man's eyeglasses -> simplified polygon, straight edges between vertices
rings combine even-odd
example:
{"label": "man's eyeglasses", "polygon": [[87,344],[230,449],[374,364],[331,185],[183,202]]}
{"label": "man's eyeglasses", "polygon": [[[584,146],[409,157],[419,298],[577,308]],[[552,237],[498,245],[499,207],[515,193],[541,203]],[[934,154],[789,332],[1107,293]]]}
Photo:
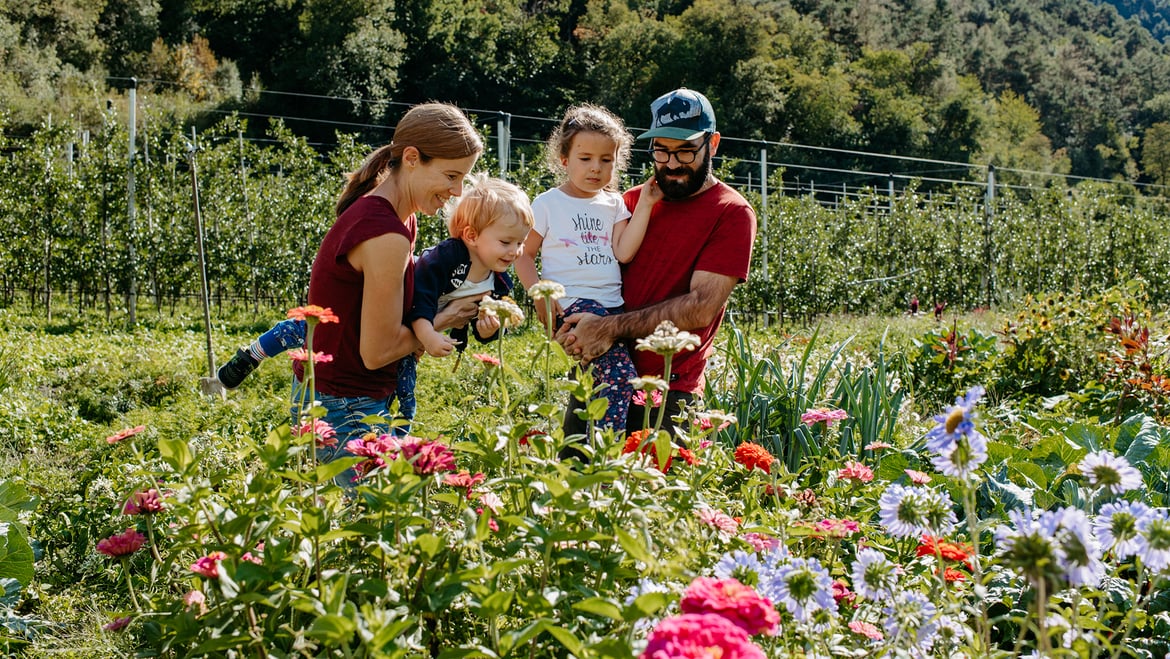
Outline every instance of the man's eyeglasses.
{"label": "man's eyeglasses", "polygon": [[692,148],[676,150],[671,150],[659,147],[650,147],[649,152],[654,161],[659,164],[665,164],[669,162],[672,155],[679,164],[686,165],[692,164],[696,159],[698,155],[708,144],[711,138],[711,134],[709,132],[701,144],[697,148]]}

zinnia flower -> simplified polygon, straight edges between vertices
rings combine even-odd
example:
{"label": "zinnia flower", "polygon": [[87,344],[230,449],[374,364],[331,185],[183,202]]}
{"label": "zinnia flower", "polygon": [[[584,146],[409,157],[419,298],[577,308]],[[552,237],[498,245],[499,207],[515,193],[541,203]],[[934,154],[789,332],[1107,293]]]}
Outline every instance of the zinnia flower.
{"label": "zinnia flower", "polygon": [[931,481],[931,476],[924,472],[911,469],[905,469],[904,471],[914,485],[925,485]]}
{"label": "zinnia flower", "polygon": [[916,550],[916,555],[920,557],[932,557],[939,556],[943,559],[958,562],[964,562],[970,567],[969,557],[973,550],[972,545],[946,541],[924,533],[921,543]]}
{"label": "zinnia flower", "polygon": [[437,441],[423,439],[407,435],[399,441],[399,457],[411,463],[415,473],[419,475],[428,475],[437,473],[454,471],[456,464],[455,454],[447,445]]}
{"label": "zinnia flower", "polygon": [[313,419],[312,421],[304,423],[293,431],[294,436],[300,437],[311,433],[315,438],[315,443],[318,448],[332,447],[337,445],[336,432],[334,428],[327,422],[321,419]]}
{"label": "zinnia flower", "polygon": [[501,364],[499,359],[489,354],[483,353],[474,353],[472,357],[489,367],[498,366]]}
{"label": "zinnia flower", "polygon": [[221,551],[214,551],[207,555],[200,558],[194,563],[190,565],[190,570],[207,578],[213,579],[218,578],[219,574],[218,570],[220,562],[226,559],[227,555]]}
{"label": "zinnia flower", "polygon": [[719,530],[720,534],[726,537],[735,533],[739,526],[738,522],[727,514],[709,507],[702,507],[697,510],[696,514],[703,523]]}
{"label": "zinnia flower", "polygon": [[755,468],[758,468],[764,472],[770,474],[770,465],[774,461],[774,457],[761,445],[750,442],[744,442],[737,447],[734,454],[735,461],[743,466],[750,471]]}
{"label": "zinnia flower", "polygon": [[101,627],[103,630],[112,632],[119,631],[127,627],[132,620],[132,616],[126,616],[117,618]]}
{"label": "zinnia flower", "polygon": [[156,489],[149,489],[135,492],[125,504],[123,510],[123,514],[128,515],[140,515],[157,513],[165,510],[165,506],[162,501],[160,492]]}
{"label": "zinnia flower", "polygon": [[287,314],[287,318],[308,322],[309,324],[339,322],[339,319],[330,308],[324,308],[317,305],[307,305],[290,309]]}
{"label": "zinnia flower", "polygon": [[534,300],[541,299],[550,299],[555,300],[564,297],[566,293],[562,284],[550,280],[542,279],[528,288],[527,293],[529,297]]}
{"label": "zinnia flower", "polygon": [[1088,479],[1090,486],[1094,488],[1100,488],[1109,493],[1116,496],[1143,486],[1143,481],[1141,473],[1129,463],[1125,457],[1116,455],[1107,451],[1098,451],[1087,454],[1080,464],[1080,470]]}
{"label": "zinnia flower", "polygon": [[638,659],[766,659],[762,650],[752,642],[746,631],[722,616],[715,614],[685,614],[661,620],[650,634],[646,648]]}
{"label": "zinnia flower", "polygon": [[871,468],[862,463],[854,461],[847,461],[844,468],[838,470],[838,477],[843,480],[856,480],[863,483],[872,481],[874,477],[874,473]]}
{"label": "zinnia flower", "polygon": [[663,356],[670,356],[683,351],[696,349],[700,344],[700,337],[689,332],[680,330],[670,320],[665,320],[660,323],[652,334],[644,338],[636,339],[636,350],[648,350]]}
{"label": "zinnia flower", "polygon": [[465,489],[468,498],[471,498],[473,487],[485,481],[485,476],[481,471],[472,476],[467,470],[463,470],[455,474],[449,474],[444,477],[443,482],[444,485]]}
{"label": "zinnia flower", "polygon": [[871,623],[855,620],[848,623],[849,629],[855,633],[866,637],[870,639],[879,641],[884,639],[884,635],[881,630]]}
{"label": "zinnia flower", "polygon": [[198,617],[204,615],[209,611],[206,602],[206,596],[202,591],[196,590],[192,590],[184,595],[183,600],[185,609],[194,613]]}
{"label": "zinnia flower", "polygon": [[124,532],[99,541],[96,547],[97,551],[109,557],[115,558],[129,555],[139,550],[146,541],[146,537],[133,528],[127,528]]}
{"label": "zinnia flower", "polygon": [[694,614],[713,613],[723,616],[751,635],[763,634],[775,635],[779,622],[779,615],[769,600],[761,596],[752,588],[733,578],[719,579],[707,577],[697,577],[684,592],[680,602],[681,612]]}
{"label": "zinnia flower", "polygon": [[647,394],[645,390],[638,390],[634,392],[631,400],[631,404],[636,406],[657,408],[662,404],[663,398],[662,391],[656,390],[650,390],[650,405],[647,405]]}
{"label": "zinnia flower", "polygon": [[813,408],[808,410],[801,415],[801,422],[811,427],[817,423],[824,422],[827,428],[835,422],[848,418],[848,414],[845,410],[824,408]]}
{"label": "zinnia flower", "polygon": [[[654,466],[664,473],[670,470],[672,461],[673,446],[670,452],[666,456],[664,461],[660,462],[658,458],[656,443],[655,441],[646,441],[652,430],[640,430],[629,434],[622,451],[623,455],[633,453],[641,448],[641,455],[647,456],[653,460]],[[646,442],[644,446],[642,442]]]}
{"label": "zinnia flower", "polygon": [[887,442],[878,440],[880,441],[875,441],[868,444],[864,447],[864,450],[873,451],[886,449],[894,447],[893,445]]}
{"label": "zinnia flower", "polygon": [[[302,348],[291,349],[288,354],[290,359],[295,362],[303,363],[309,361],[309,352]],[[322,353],[313,351],[312,356],[313,364],[328,363],[333,361],[333,355]]]}
{"label": "zinnia flower", "polygon": [[524,320],[524,313],[511,297],[505,295],[500,298],[485,297],[479,302],[480,315],[495,317],[499,320],[501,327],[506,329],[519,326]]}
{"label": "zinnia flower", "polygon": [[112,445],[120,442],[126,439],[142,432],[146,429],[145,425],[140,425],[133,427],[124,429],[106,438],[106,442]]}

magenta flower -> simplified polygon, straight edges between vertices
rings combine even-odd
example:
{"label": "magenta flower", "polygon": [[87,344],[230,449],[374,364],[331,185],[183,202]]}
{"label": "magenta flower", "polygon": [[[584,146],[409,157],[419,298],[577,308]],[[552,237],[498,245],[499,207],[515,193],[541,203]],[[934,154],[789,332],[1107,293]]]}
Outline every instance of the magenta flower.
{"label": "magenta flower", "polygon": [[408,436],[400,441],[400,456],[412,464],[416,474],[423,475],[454,471],[456,464],[454,453],[449,447],[440,442]]}
{"label": "magenta flower", "polygon": [[734,578],[720,579],[705,577],[697,577],[683,593],[680,603],[681,612],[695,614],[714,613],[722,616],[732,622],[750,635],[764,634],[775,635],[779,624],[779,615],[771,601],[760,595],[751,587],[743,584]]}
{"label": "magenta flower", "polygon": [[[309,353],[303,348],[298,348],[289,351],[289,356],[292,361],[303,363],[309,361]],[[328,354],[313,352],[312,357],[314,364],[333,362],[333,356]]]}
{"label": "magenta flower", "polygon": [[126,616],[117,618],[102,627],[103,630],[112,632],[119,631],[127,627],[132,620],[132,616]]}
{"label": "magenta flower", "polygon": [[156,489],[149,489],[135,492],[125,504],[123,510],[123,514],[128,515],[145,515],[157,513],[165,510],[165,506],[162,501],[160,492]]}
{"label": "magenta flower", "polygon": [[207,578],[213,579],[218,578],[219,574],[218,568],[221,561],[226,559],[227,555],[221,551],[216,551],[200,558],[190,566],[190,570]]}
{"label": "magenta flower", "polygon": [[710,659],[714,657],[721,659],[766,659],[763,651],[753,643],[745,631],[721,615],[707,613],[703,614],[686,614],[665,619],[658,623],[648,638],[647,646],[638,659]]}
{"label": "magenta flower", "polygon": [[314,419],[310,422],[306,422],[299,427],[293,430],[294,436],[300,437],[311,433],[315,438],[316,446],[320,448],[333,447],[337,445],[336,432],[334,428],[327,422],[321,419]]}
{"label": "magenta flower", "polygon": [[112,536],[99,542],[96,548],[98,552],[110,557],[120,557],[129,555],[139,550],[146,541],[146,537],[133,528],[127,528],[123,533]]}

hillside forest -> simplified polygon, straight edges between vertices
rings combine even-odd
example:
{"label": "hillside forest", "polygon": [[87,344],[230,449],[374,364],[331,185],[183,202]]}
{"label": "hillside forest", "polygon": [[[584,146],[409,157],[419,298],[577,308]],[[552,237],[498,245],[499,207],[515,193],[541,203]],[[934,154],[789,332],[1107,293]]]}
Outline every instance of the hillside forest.
{"label": "hillside forest", "polygon": [[[1170,56],[1162,2],[1096,3],[1084,0],[282,0],[0,0],[0,111],[8,137],[28,135],[55,115],[83,126],[100,126],[105,108],[122,103],[133,78],[154,112],[182,122],[212,124],[233,111],[252,118],[248,129],[263,136],[268,118],[282,116],[291,130],[328,145],[338,130],[365,133],[369,141],[380,141],[406,105],[427,100],[446,100],[476,112],[552,118],[570,103],[588,100],[608,105],[634,127],[645,125],[648,102],[670,87],[689,86],[704,91],[718,108],[721,132],[734,138],[826,147],[840,151],[796,151],[791,158],[838,168],[857,165],[854,150],[1161,185],[1170,174]],[[550,126],[537,123],[530,136],[538,140]]]}

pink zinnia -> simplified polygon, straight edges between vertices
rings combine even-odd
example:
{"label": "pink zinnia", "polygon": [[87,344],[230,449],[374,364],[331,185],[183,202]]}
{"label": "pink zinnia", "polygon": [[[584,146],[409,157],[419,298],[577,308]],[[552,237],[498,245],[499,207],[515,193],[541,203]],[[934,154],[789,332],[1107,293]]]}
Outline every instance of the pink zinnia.
{"label": "pink zinnia", "polygon": [[226,559],[227,555],[221,551],[216,551],[200,558],[190,566],[190,570],[207,578],[218,578],[219,574],[218,568],[221,561]]}
{"label": "pink zinnia", "polygon": [[484,353],[474,353],[472,357],[487,366],[491,367],[500,365],[500,360],[492,355]]}
{"label": "pink zinnia", "polygon": [[465,489],[467,497],[471,497],[473,488],[485,480],[485,476],[481,471],[473,475],[465,469],[455,474],[449,474],[443,478],[443,484],[446,485]]}
{"label": "pink zinnia", "polygon": [[843,603],[852,605],[856,597],[855,593],[849,589],[847,582],[841,579],[837,579],[832,584],[832,590],[833,598],[839,606]]}
{"label": "pink zinnia", "polygon": [[[631,403],[638,406],[647,407],[647,398],[646,391],[642,390],[638,390],[633,395]],[[650,397],[650,403],[649,407],[656,408],[660,406],[662,402],[662,392],[658,390],[652,390]]]}
{"label": "pink zinnia", "polygon": [[[488,515],[488,525],[489,529],[493,532],[498,532],[499,528],[498,524],[494,518]],[[482,507],[476,509],[476,513],[481,516],[481,517],[485,515],[485,511]]]}
{"label": "pink zinnia", "polygon": [[832,537],[839,538],[846,537],[858,532],[859,526],[857,522],[850,520],[845,520],[828,518],[818,521],[815,525],[816,529]]}
{"label": "pink zinnia", "polygon": [[848,412],[838,409],[834,410],[826,408],[814,408],[806,411],[801,417],[802,423],[811,426],[819,422],[824,422],[827,426],[831,426],[833,422],[842,420],[848,418]]}
{"label": "pink zinnia", "polygon": [[882,441],[877,441],[867,444],[864,448],[864,450],[874,451],[884,449],[892,448],[892,444]]}
{"label": "pink zinnia", "polygon": [[123,533],[112,536],[99,542],[96,547],[97,551],[110,557],[122,557],[138,551],[146,541],[146,537],[132,528],[127,528]]}
{"label": "pink zinnia", "polygon": [[132,616],[126,616],[124,617],[119,617],[103,626],[102,629],[106,631],[119,631],[125,628],[132,620]]}
{"label": "pink zinnia", "polygon": [[661,620],[650,634],[646,648],[638,659],[766,659],[763,651],[753,643],[745,631],[721,615],[709,614],[685,614]]}
{"label": "pink zinnia", "polygon": [[314,419],[310,422],[303,423],[299,428],[293,430],[293,434],[298,437],[313,433],[317,448],[333,447],[337,445],[336,432],[334,428],[327,422],[321,419]]}
{"label": "pink zinnia", "polygon": [[702,522],[717,529],[722,533],[727,535],[734,534],[738,528],[738,523],[735,519],[720,511],[710,508],[704,507],[695,512]]}
{"label": "pink zinnia", "polygon": [[142,432],[146,429],[145,425],[140,425],[133,427],[124,429],[106,438],[106,442],[112,445],[120,442],[126,439]]}
{"label": "pink zinnia", "polygon": [[[308,361],[309,357],[309,353],[303,348],[297,348],[289,351],[289,356],[292,361],[304,363]],[[314,364],[323,363],[328,363],[333,361],[333,355],[317,352],[313,352],[312,357]]]}
{"label": "pink zinnia", "polygon": [[862,463],[853,461],[848,461],[844,468],[840,469],[838,473],[839,478],[845,480],[856,480],[862,482],[868,482],[872,481],[874,477],[874,473],[872,469]]}
{"label": "pink zinnia", "polygon": [[913,484],[918,485],[923,485],[929,483],[931,480],[931,476],[925,472],[909,469],[905,469],[905,472]]}
{"label": "pink zinnia", "polygon": [[848,623],[848,627],[853,632],[873,640],[883,640],[884,636],[883,632],[871,623],[856,620]]}
{"label": "pink zinnia", "polygon": [[186,610],[194,612],[197,617],[206,614],[208,611],[205,594],[201,591],[197,590],[192,590],[183,596],[183,602]]}
{"label": "pink zinnia", "polygon": [[157,513],[165,510],[165,506],[162,501],[160,492],[156,489],[149,489],[135,492],[125,504],[123,510],[123,514],[128,515],[140,515]]}
{"label": "pink zinnia", "polygon": [[743,584],[734,578],[720,579],[705,577],[697,577],[683,593],[680,603],[681,612],[694,614],[713,613],[723,616],[751,635],[763,634],[772,636],[776,633],[779,622],[779,615],[771,601],[760,595],[752,588]]}
{"label": "pink zinnia", "polygon": [[400,440],[400,454],[401,458],[411,463],[416,474],[423,475],[454,471],[456,466],[455,455],[449,447],[440,442],[408,436]]}
{"label": "pink zinnia", "polygon": [[771,551],[780,547],[783,543],[777,538],[764,534],[753,532],[744,533],[741,538],[757,552],[767,551]]}

